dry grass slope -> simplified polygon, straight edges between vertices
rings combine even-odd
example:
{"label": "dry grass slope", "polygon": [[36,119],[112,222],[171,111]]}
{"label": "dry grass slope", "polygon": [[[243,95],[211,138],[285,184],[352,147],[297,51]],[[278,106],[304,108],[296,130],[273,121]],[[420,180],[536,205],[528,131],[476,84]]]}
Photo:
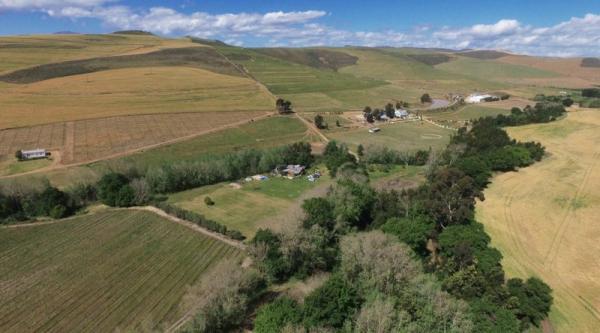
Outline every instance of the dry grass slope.
{"label": "dry grass slope", "polygon": [[11,85],[0,89],[0,129],[35,125],[49,123],[125,115],[144,114],[216,111],[262,111],[274,109],[272,99],[255,81],[245,78],[219,74],[202,69],[179,67],[151,67],[146,68],[120,69],[54,79],[27,85]]}
{"label": "dry grass slope", "polygon": [[188,286],[196,282],[200,276],[220,260],[227,258],[242,258],[242,253],[234,247],[200,234],[148,212],[132,211],[108,211],[53,224],[0,230],[0,332],[46,331],[51,332],[72,332],[76,331],[111,332],[118,328],[127,331],[139,331],[145,329],[159,328],[161,323],[176,321],[178,305]]}
{"label": "dry grass slope", "polygon": [[491,186],[485,191],[486,200],[477,206],[478,220],[484,223],[494,245],[500,249],[504,257],[503,264],[509,276],[527,277],[531,275],[539,276],[554,289],[555,305],[549,317],[558,332],[596,332],[600,330],[600,269],[598,258],[600,229],[598,222],[600,207],[600,175],[597,171],[600,161],[600,150],[597,143],[600,139],[600,114],[591,110],[568,114],[568,118],[551,124],[527,126],[509,129],[510,135],[519,140],[533,140],[543,142],[550,155],[540,163],[515,173],[502,174],[494,179]]}

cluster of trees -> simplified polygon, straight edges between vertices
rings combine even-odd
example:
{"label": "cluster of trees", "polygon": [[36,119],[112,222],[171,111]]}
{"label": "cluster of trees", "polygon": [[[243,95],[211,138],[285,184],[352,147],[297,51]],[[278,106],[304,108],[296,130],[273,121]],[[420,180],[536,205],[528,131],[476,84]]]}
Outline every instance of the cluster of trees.
{"label": "cluster of trees", "polygon": [[566,107],[570,107],[574,104],[574,100],[569,96],[547,96],[543,94],[539,94],[534,97],[534,101],[539,102],[547,102],[561,104]]}
{"label": "cluster of trees", "polygon": [[229,229],[225,226],[200,214],[175,206],[163,201],[160,201],[153,204],[156,207],[164,211],[169,214],[177,217],[184,220],[192,222],[208,230],[222,234],[236,240],[243,240],[246,238],[239,231],[235,230]]}
{"label": "cluster of trees", "polygon": [[545,123],[553,121],[564,115],[567,112],[562,104],[548,102],[544,102],[540,103],[536,103],[535,107],[527,106],[522,110],[517,107],[511,108],[511,115],[499,115],[495,117],[489,117],[478,120],[480,122],[491,122],[500,127],[507,126],[516,126],[534,123]]}
{"label": "cluster of trees", "polygon": [[276,107],[277,111],[281,114],[284,114],[293,113],[292,104],[289,100],[285,100],[281,98],[278,98],[276,101]]}
{"label": "cluster of trees", "polygon": [[588,88],[586,89],[582,89],[582,96],[585,97],[596,98],[600,98],[600,88]]}
{"label": "cluster of trees", "polygon": [[254,331],[258,333],[291,332],[316,332],[336,330],[351,332],[471,332],[474,325],[470,319],[467,304],[454,298],[441,290],[440,285],[431,276],[424,274],[420,263],[414,260],[412,251],[402,244],[379,231],[344,236],[340,242],[340,261],[339,266],[329,279],[306,297],[302,305],[287,297],[282,297],[259,309],[255,322]]}
{"label": "cluster of trees", "polygon": [[345,165],[356,165],[356,158],[349,151],[347,146],[343,144],[339,144],[335,141],[330,141],[326,146],[322,158],[332,177],[335,177],[339,168]]}
{"label": "cluster of trees", "polygon": [[272,171],[276,166],[284,164],[297,164],[310,166],[314,160],[310,144],[306,143],[296,143],[289,145],[272,149],[262,150],[252,149],[215,156],[208,157],[201,161],[173,163],[150,169],[146,174],[145,179],[154,193],[170,193],[225,181],[234,180],[254,174]]}
{"label": "cluster of trees", "polygon": [[47,217],[55,219],[63,218],[72,215],[79,209],[91,198],[95,198],[95,193],[85,186],[76,186],[67,193],[47,184],[42,190],[19,191],[14,193],[2,193],[0,190],[0,224],[17,222],[42,217]]}
{"label": "cluster of trees", "polygon": [[384,115],[389,119],[395,118],[395,109],[401,109],[404,107],[408,107],[408,103],[400,101],[394,105],[390,103],[386,104],[384,108],[382,109],[377,108],[373,109],[369,106],[366,106],[363,110],[363,116],[367,122],[372,123],[377,120],[377,122],[381,120]]}

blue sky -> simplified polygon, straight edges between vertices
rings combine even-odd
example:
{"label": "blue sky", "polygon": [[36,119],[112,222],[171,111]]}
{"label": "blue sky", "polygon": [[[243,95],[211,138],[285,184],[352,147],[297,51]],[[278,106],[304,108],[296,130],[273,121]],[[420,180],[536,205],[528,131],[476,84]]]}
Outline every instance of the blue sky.
{"label": "blue sky", "polygon": [[167,36],[191,35],[224,40],[234,44],[249,46],[367,45],[416,46],[427,47],[504,49],[522,53],[545,55],[600,55],[600,0],[536,0],[473,1],[457,0],[356,1],[326,0],[317,1],[281,0],[174,0],[170,1],[146,0],[0,0],[0,34],[7,35],[73,31],[85,33],[100,33],[123,29],[141,29]]}

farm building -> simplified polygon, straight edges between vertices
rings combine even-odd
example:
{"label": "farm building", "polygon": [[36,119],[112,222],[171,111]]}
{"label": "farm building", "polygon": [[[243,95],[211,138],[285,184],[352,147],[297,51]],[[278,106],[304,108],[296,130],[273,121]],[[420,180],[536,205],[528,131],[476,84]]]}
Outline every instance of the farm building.
{"label": "farm building", "polygon": [[284,165],[282,166],[278,166],[274,171],[275,174],[281,175],[285,175],[289,177],[296,177],[304,173],[306,167],[302,165]]}
{"label": "farm building", "polygon": [[369,133],[377,133],[381,131],[381,129],[376,127],[374,128],[369,129]]}
{"label": "farm building", "polygon": [[403,109],[396,109],[395,112],[395,117],[398,118],[404,119],[408,117],[409,115],[408,111]]}
{"label": "farm building", "polygon": [[475,103],[480,103],[484,102],[487,98],[493,98],[494,96],[488,94],[484,94],[476,93],[468,96],[465,100],[466,103],[477,104]]}
{"label": "farm building", "polygon": [[46,150],[44,149],[37,149],[33,150],[21,150],[21,158],[24,160],[29,160],[34,159],[45,158],[48,154]]}

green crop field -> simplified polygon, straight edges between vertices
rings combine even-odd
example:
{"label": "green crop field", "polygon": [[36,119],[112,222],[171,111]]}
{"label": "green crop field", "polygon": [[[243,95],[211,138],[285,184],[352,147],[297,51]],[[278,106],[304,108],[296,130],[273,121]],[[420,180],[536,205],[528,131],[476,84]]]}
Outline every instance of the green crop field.
{"label": "green crop field", "polygon": [[469,76],[484,80],[522,79],[529,78],[550,78],[560,76],[559,74],[548,71],[526,66],[509,64],[490,60],[484,60],[462,57],[456,60],[437,65],[436,68],[452,73]]}
{"label": "green crop field", "polygon": [[505,115],[510,114],[510,110],[497,108],[487,107],[479,105],[468,105],[458,110],[454,111],[434,112],[424,113],[424,115],[433,119],[438,120],[463,121],[478,119],[482,117],[495,116],[501,114]]}
{"label": "green crop field", "polygon": [[431,148],[437,150],[444,148],[448,143],[453,131],[435,126],[425,122],[405,122],[379,126],[382,130],[378,133],[369,133],[368,128],[355,129],[344,131],[335,132],[328,135],[331,139],[347,144],[350,148],[354,149],[361,143],[365,148],[372,145],[377,146],[381,146],[400,151],[415,151],[421,149],[427,149]]}
{"label": "green crop field", "polygon": [[143,328],[158,328],[163,323],[177,321],[180,309],[178,305],[188,286],[194,283],[218,261],[227,258],[242,258],[243,254],[239,250],[219,241],[200,234],[148,212],[122,211],[107,211],[50,224],[26,227],[0,229],[0,324],[1,332],[47,331],[60,332],[110,332],[119,329],[126,331],[138,331]]}
{"label": "green crop field", "polygon": [[[243,233],[247,238],[251,238],[259,228],[264,228],[268,227],[277,230],[283,228],[282,224],[290,217],[286,213],[291,211],[293,207],[299,205],[299,201],[310,191],[329,183],[329,177],[325,175],[315,183],[309,182],[304,176],[292,180],[280,177],[274,177],[264,181],[254,181],[242,184],[241,188],[237,189],[226,183],[203,187],[174,194],[169,197],[169,202],[188,210],[195,211]],[[215,206],[207,206],[203,200],[208,196],[215,202]]]}
{"label": "green crop field", "polygon": [[[387,85],[385,81],[367,78],[362,78],[328,69],[319,69],[305,65],[284,60],[266,55],[253,50],[229,47],[220,47],[219,50],[230,59],[244,67],[252,76],[265,85],[275,94],[291,100],[299,110],[324,109],[339,109],[343,106],[359,107],[365,103],[349,102],[343,98],[331,97],[332,93],[343,91],[360,91]],[[317,94],[321,97],[317,100],[312,100],[312,96],[306,94]]]}

